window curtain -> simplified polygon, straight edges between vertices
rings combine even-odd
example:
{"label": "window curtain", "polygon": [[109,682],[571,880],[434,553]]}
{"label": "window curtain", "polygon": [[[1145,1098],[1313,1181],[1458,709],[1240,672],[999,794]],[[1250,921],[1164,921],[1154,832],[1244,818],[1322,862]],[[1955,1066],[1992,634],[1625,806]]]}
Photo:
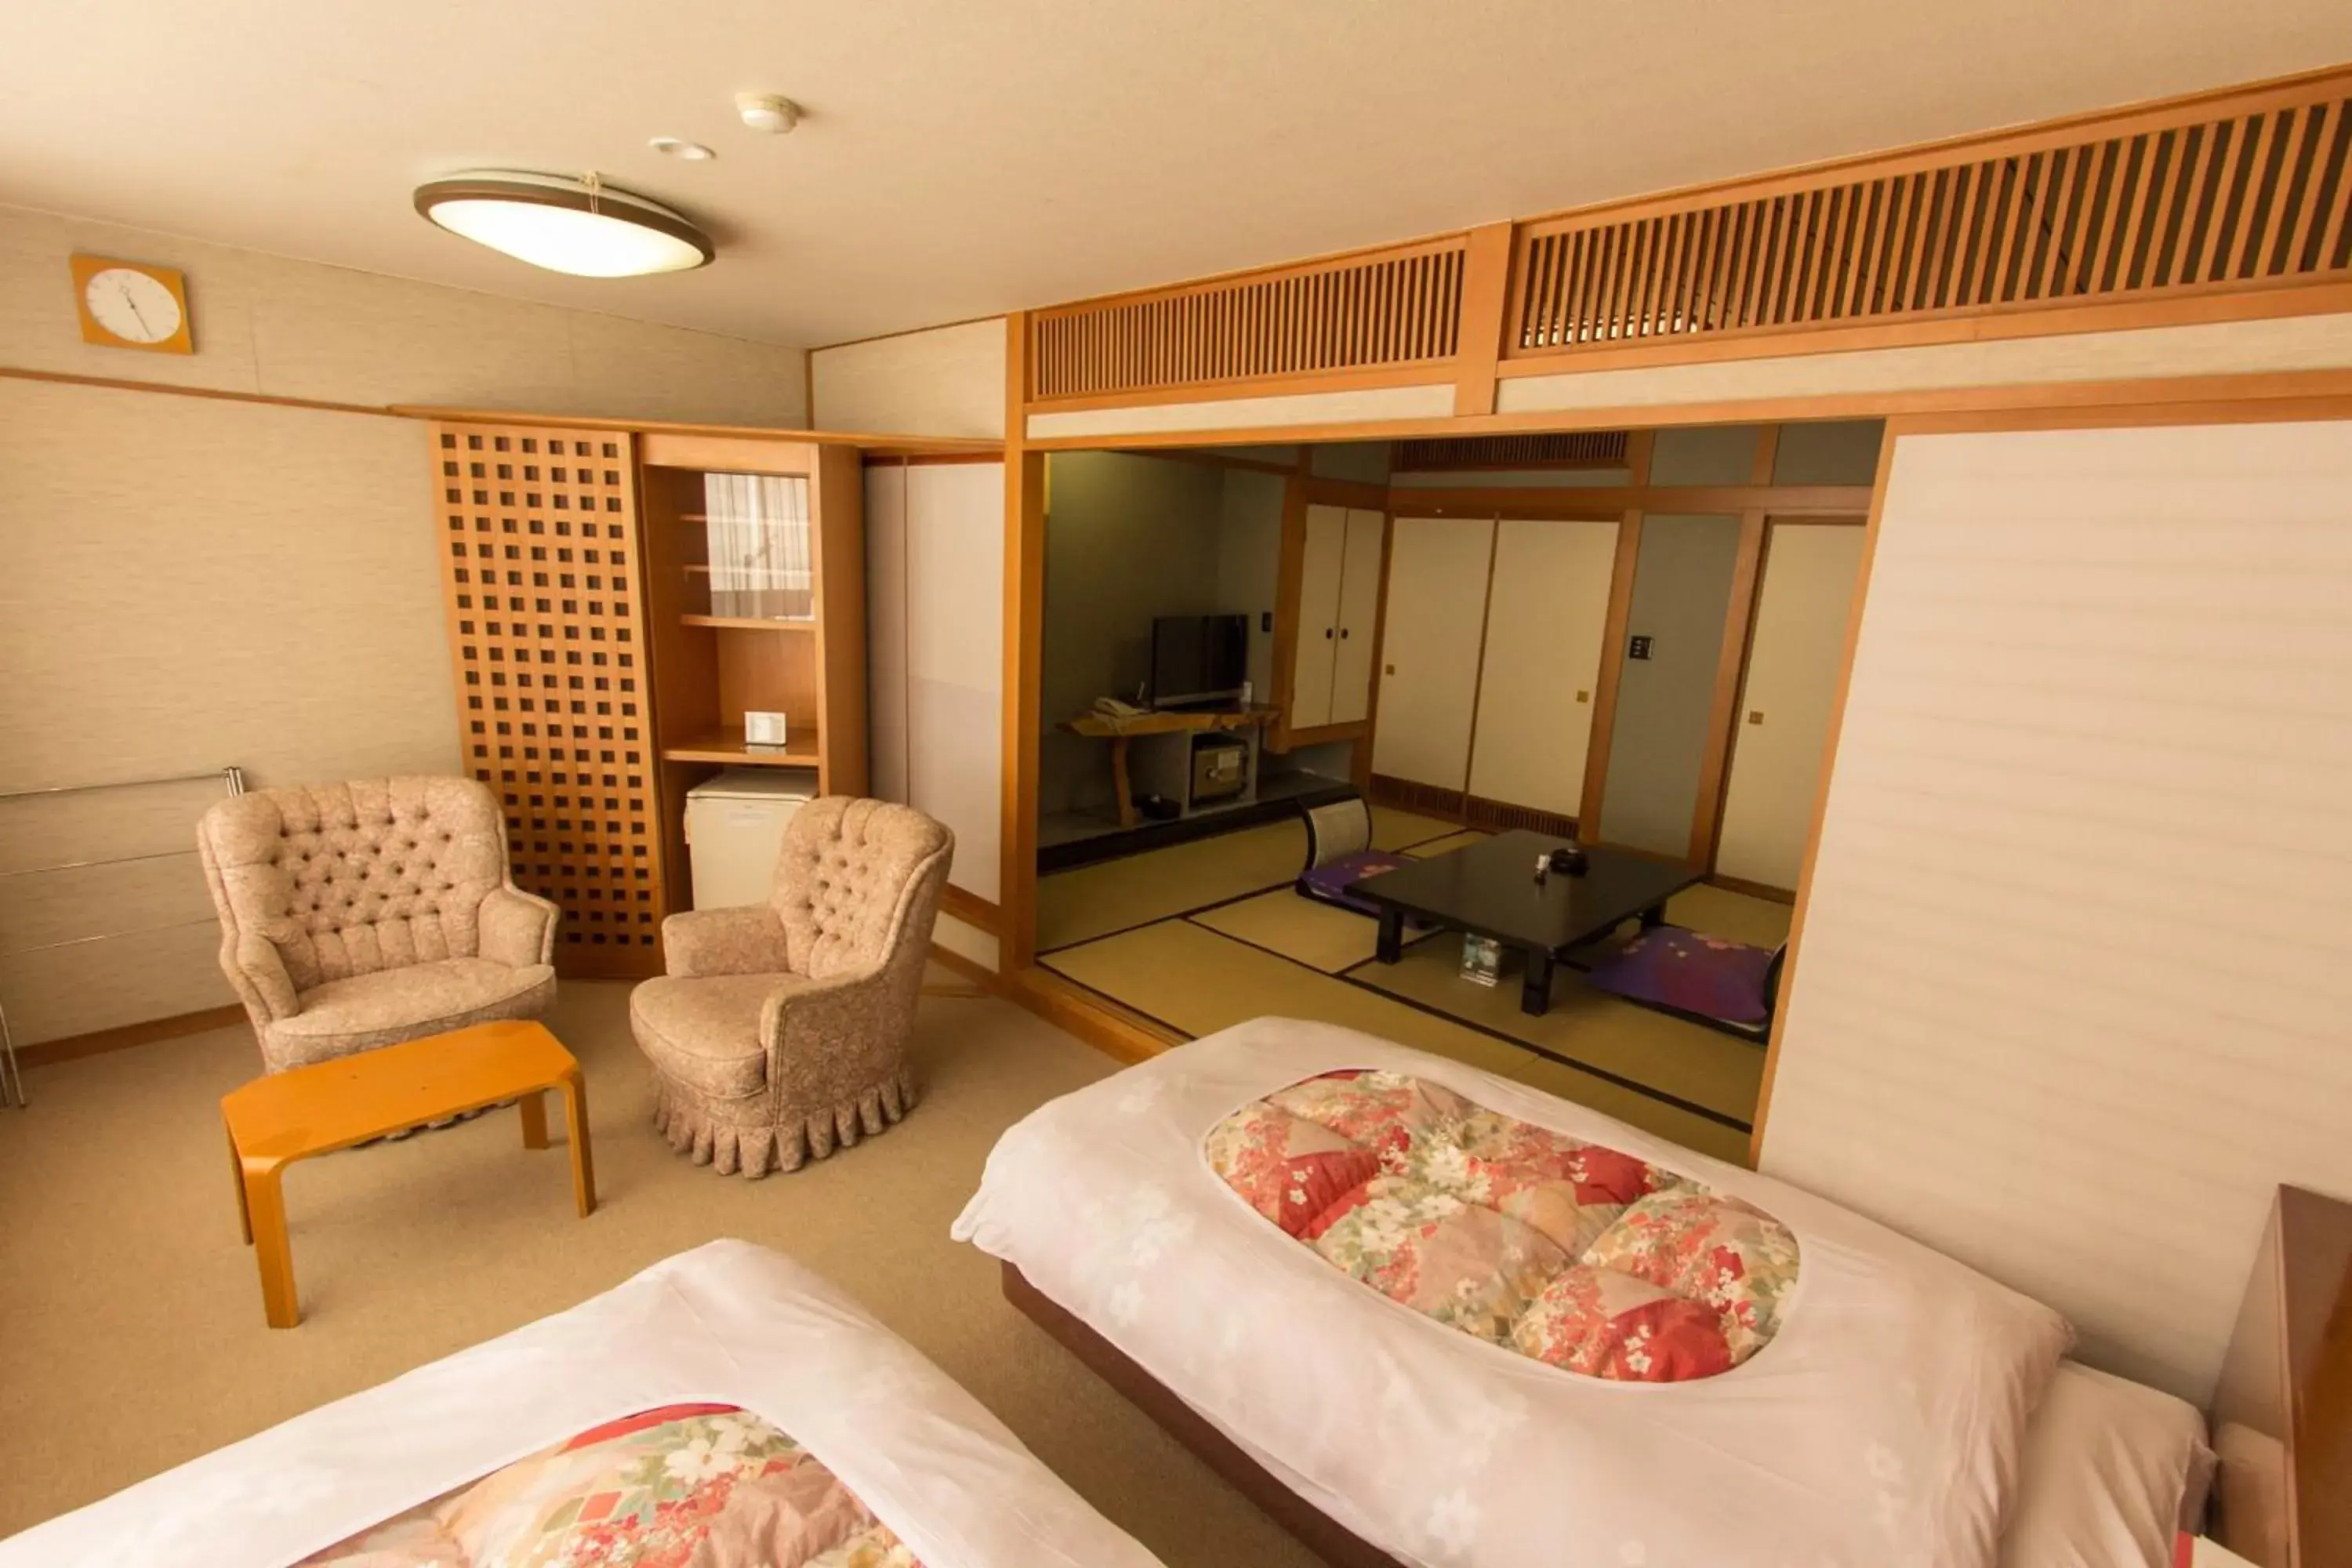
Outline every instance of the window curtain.
{"label": "window curtain", "polygon": [[814,619],[814,604],[808,481],[804,477],[711,473],[705,475],[705,507],[713,614],[720,616],[786,620]]}

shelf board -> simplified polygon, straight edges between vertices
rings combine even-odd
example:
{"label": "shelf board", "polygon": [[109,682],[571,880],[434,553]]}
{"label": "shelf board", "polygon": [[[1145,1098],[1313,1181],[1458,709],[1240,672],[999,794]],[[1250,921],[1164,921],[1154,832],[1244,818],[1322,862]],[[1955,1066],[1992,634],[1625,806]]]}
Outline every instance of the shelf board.
{"label": "shelf board", "polygon": [[784,751],[747,750],[740,727],[724,729],[690,737],[681,744],[664,744],[659,751],[664,761],[748,765],[814,768],[819,765],[817,735],[795,726],[789,747]]}
{"label": "shelf board", "polygon": [[814,619],[793,620],[722,616],[687,613],[679,616],[680,623],[685,626],[729,629],[784,632],[814,632],[818,624]]}

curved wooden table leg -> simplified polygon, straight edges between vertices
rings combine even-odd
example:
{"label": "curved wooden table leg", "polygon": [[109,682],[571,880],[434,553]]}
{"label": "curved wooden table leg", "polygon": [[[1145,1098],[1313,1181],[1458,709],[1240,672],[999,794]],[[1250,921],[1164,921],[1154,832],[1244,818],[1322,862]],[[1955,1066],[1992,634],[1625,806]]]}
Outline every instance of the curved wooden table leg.
{"label": "curved wooden table leg", "polygon": [[593,1214],[596,1205],[594,1180],[583,1078],[576,1067],[566,1073],[558,1085],[564,1099],[575,1199],[579,1215],[583,1218]]}
{"label": "curved wooden table leg", "polygon": [[300,1321],[282,1196],[282,1163],[244,1156],[241,1161],[245,1201],[259,1269],[266,1320],[271,1328],[292,1328]]}

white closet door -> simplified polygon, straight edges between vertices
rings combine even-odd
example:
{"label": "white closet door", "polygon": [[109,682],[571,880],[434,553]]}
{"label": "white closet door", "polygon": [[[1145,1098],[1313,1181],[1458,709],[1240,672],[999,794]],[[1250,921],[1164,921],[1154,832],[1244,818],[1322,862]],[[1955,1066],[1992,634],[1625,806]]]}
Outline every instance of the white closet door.
{"label": "white closet door", "polygon": [[1579,816],[1620,524],[1613,521],[1507,520],[1498,526],[1469,789],[1475,796]]}
{"label": "white closet door", "polygon": [[1768,537],[1761,587],[1725,800],[1716,868],[1722,875],[1793,891],[1811,826],[1853,596],[1857,586],[1864,530],[1857,525],[1774,523]]}
{"label": "white closet door", "polygon": [[1331,700],[1346,543],[1347,514],[1343,508],[1312,504],[1307,508],[1289,725],[1294,731],[1331,723]]}
{"label": "white closet door", "polygon": [[1488,519],[1430,519],[1397,518],[1391,545],[1379,710],[1373,752],[1373,771],[1388,776],[1456,790],[1463,789],[1468,770],[1471,728],[1495,524]]}
{"label": "white closet door", "polygon": [[1349,723],[1361,721],[1368,714],[1374,638],[1380,605],[1381,553],[1385,527],[1385,516],[1379,511],[1351,509],[1346,512],[1343,560],[1338,606],[1339,637],[1335,652],[1328,722]]}

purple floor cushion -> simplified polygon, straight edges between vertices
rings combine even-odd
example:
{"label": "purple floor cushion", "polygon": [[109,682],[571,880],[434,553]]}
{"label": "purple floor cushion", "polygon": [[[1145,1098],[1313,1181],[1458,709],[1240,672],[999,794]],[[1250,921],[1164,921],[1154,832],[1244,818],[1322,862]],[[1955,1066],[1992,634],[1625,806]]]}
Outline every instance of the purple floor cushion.
{"label": "purple floor cushion", "polygon": [[1370,849],[1349,854],[1302,873],[1296,883],[1297,890],[1305,897],[1344,907],[1369,916],[1378,914],[1377,906],[1351,890],[1359,880],[1414,863],[1408,856]]}
{"label": "purple floor cushion", "polygon": [[1596,964],[1586,975],[1592,985],[1631,1000],[1738,1025],[1759,1026],[1769,1018],[1767,989],[1773,951],[1673,926],[1649,929]]}

